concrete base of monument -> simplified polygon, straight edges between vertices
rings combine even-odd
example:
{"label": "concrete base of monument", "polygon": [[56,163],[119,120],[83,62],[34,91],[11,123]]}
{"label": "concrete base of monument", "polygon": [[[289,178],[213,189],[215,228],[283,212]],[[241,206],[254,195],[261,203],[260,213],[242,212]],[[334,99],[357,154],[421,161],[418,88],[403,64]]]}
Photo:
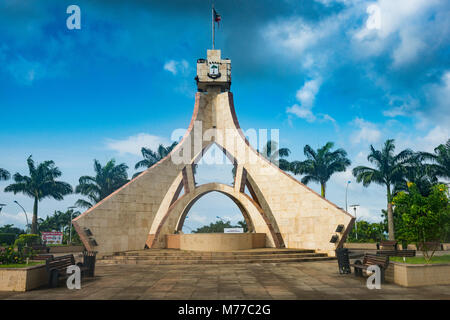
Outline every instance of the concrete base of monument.
{"label": "concrete base of monument", "polygon": [[174,249],[151,249],[120,252],[103,257],[97,261],[100,264],[126,264],[149,265],[181,265],[204,264],[237,264],[260,263],[278,263],[319,261],[335,259],[334,257],[330,257],[323,253],[318,253],[314,250],[304,249],[297,249],[258,248],[254,249],[234,250],[212,251],[198,251]]}
{"label": "concrete base of monument", "polygon": [[264,248],[266,243],[266,235],[263,233],[197,233],[193,234],[178,234],[166,235],[166,248],[173,249],[210,252],[238,250],[261,248]]}

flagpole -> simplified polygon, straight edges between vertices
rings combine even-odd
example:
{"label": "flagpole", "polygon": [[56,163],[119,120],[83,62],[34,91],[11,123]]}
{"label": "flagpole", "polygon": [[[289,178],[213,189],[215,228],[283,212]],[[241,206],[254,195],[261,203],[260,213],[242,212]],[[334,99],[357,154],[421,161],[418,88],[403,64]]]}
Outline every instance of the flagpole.
{"label": "flagpole", "polygon": [[214,51],[215,47],[215,29],[214,12],[214,2],[212,5],[212,48]]}

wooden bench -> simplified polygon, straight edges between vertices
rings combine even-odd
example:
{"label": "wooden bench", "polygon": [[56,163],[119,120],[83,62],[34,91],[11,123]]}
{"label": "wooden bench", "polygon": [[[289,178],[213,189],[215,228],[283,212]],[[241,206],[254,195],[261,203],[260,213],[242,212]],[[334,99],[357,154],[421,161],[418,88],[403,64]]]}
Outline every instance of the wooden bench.
{"label": "wooden bench", "polygon": [[355,263],[350,265],[350,266],[355,268],[354,269],[355,276],[363,276],[363,270],[367,270],[368,267],[372,265],[377,265],[380,267],[381,273],[381,281],[384,282],[384,277],[385,271],[387,268],[389,264],[389,256],[385,255],[380,255],[366,254],[365,253],[362,264],[360,260],[356,260]]}
{"label": "wooden bench", "polygon": [[416,255],[416,251],[414,250],[377,250],[377,255],[383,255],[401,257],[415,257]]}
{"label": "wooden bench", "polygon": [[382,240],[378,243],[377,244],[377,250],[395,250],[399,249],[396,247],[398,246],[397,241],[392,241]]}
{"label": "wooden bench", "polygon": [[[57,287],[59,278],[66,278],[70,275],[67,274],[67,268],[72,265],[75,265],[75,259],[72,253],[68,255],[60,256],[50,259],[46,259],[46,268],[48,275],[48,283],[51,288]],[[82,266],[82,264],[76,264],[80,267],[82,274],[88,269]]]}

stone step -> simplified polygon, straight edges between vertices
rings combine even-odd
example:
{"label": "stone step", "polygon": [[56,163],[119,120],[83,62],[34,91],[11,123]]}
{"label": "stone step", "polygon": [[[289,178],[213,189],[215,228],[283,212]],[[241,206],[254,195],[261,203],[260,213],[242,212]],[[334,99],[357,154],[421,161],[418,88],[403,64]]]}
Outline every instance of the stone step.
{"label": "stone step", "polygon": [[290,253],[286,254],[282,254],[262,255],[257,254],[237,255],[222,256],[208,255],[210,256],[202,255],[193,255],[185,256],[187,255],[171,256],[144,255],[130,256],[114,256],[106,258],[106,260],[150,260],[154,261],[167,260],[200,260],[204,261],[211,260],[220,260],[255,259],[274,259],[295,258],[318,257],[325,257],[328,255],[324,253]]}
{"label": "stone step", "polygon": [[134,251],[124,252],[119,252],[112,255],[106,257],[129,256],[198,256],[225,256],[250,255],[278,255],[282,254],[305,253],[314,253],[316,250],[304,249],[287,249],[256,251],[246,251],[246,250],[223,252],[206,252],[196,251],[166,250],[162,251],[153,249],[149,250]]}
{"label": "stone step", "polygon": [[136,265],[134,264],[145,265],[180,265],[203,264],[233,264],[256,263],[279,263],[302,262],[319,261],[334,260],[334,257],[322,256],[312,256],[310,257],[280,258],[248,259],[234,259],[212,260],[201,260],[197,259],[191,260],[176,259],[170,260],[148,260],[126,259],[122,260],[112,259],[104,259],[99,261],[100,264],[110,265],[119,264],[129,264]]}

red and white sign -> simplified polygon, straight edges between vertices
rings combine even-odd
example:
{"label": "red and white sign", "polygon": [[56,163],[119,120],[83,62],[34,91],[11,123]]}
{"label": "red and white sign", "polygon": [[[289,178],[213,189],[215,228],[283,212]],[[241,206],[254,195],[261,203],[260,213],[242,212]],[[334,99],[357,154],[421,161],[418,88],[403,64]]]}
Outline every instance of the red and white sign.
{"label": "red and white sign", "polygon": [[54,231],[50,232],[41,232],[42,236],[42,241],[43,241],[48,244],[62,244],[63,237],[63,233],[61,232]]}

